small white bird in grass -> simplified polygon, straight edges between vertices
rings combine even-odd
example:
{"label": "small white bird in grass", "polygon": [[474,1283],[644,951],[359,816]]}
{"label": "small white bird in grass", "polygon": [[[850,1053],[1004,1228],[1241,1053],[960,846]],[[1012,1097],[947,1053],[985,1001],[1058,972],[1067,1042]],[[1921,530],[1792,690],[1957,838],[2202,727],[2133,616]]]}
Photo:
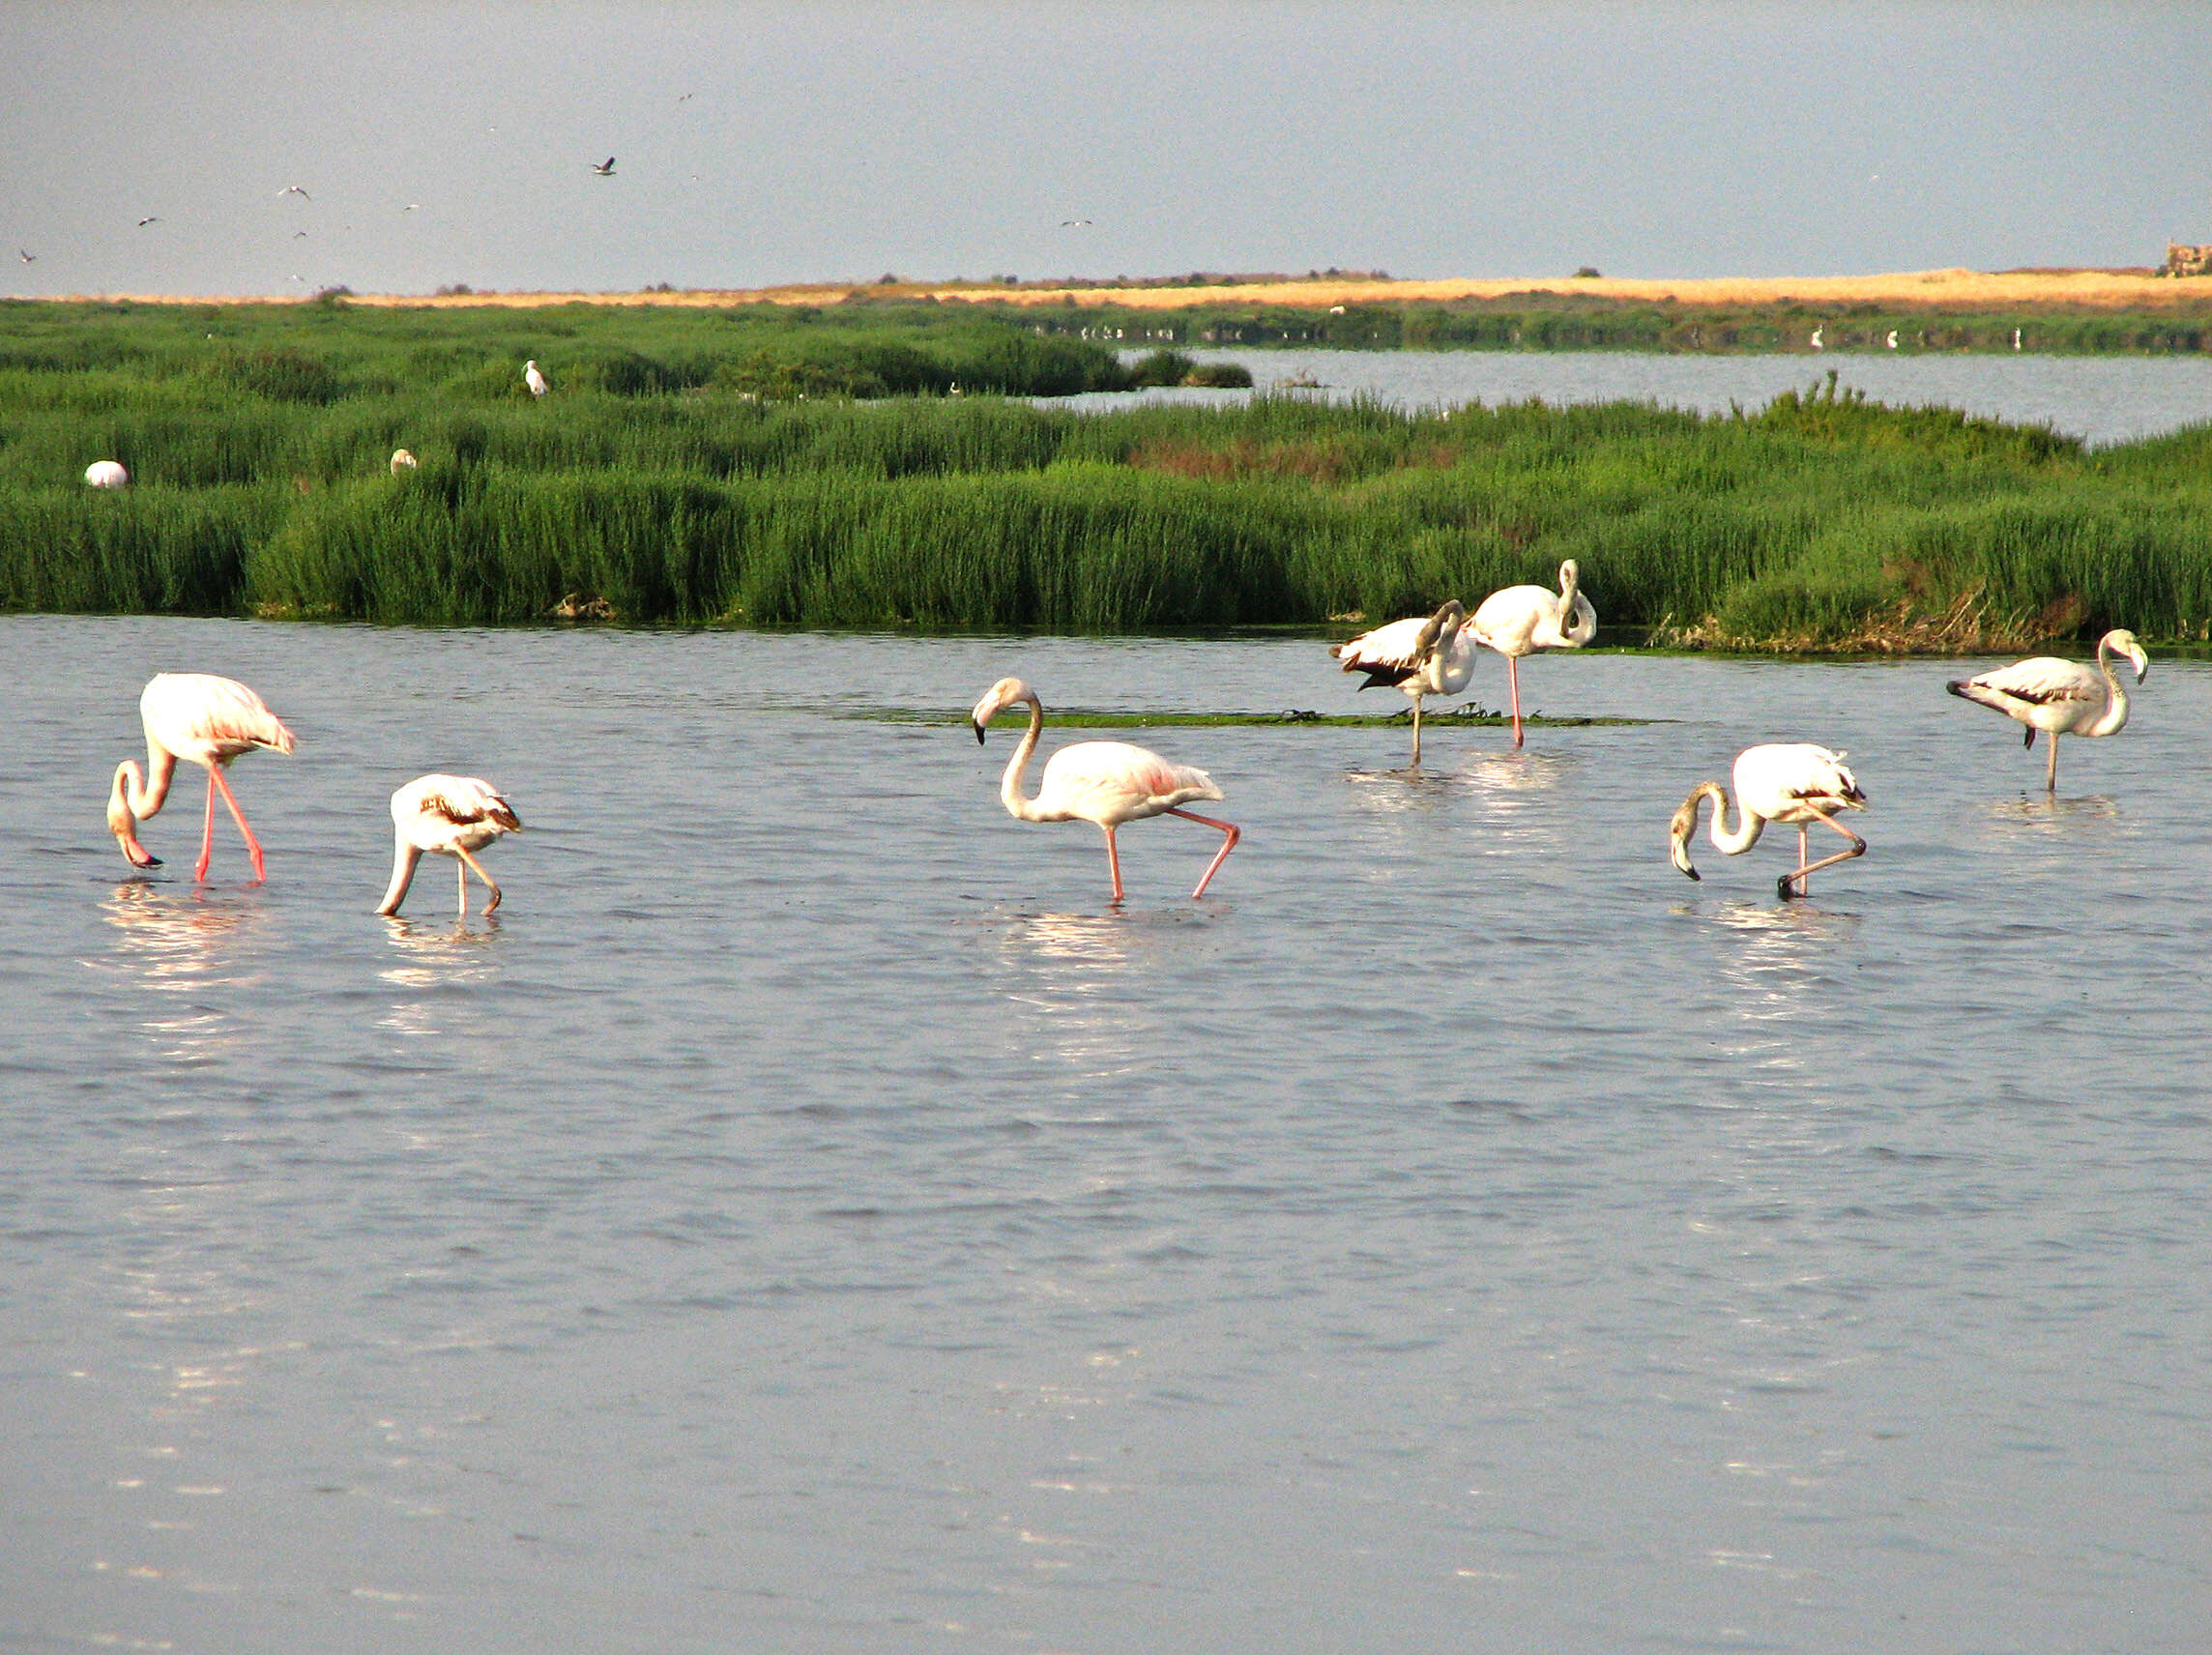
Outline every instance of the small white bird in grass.
{"label": "small white bird in grass", "polygon": [[[1670,851],[1674,867],[1693,880],[1701,879],[1690,859],[1688,846],[1696,831],[1701,804],[1709,796],[1715,802],[1709,836],[1716,849],[1729,856],[1750,851],[1769,821],[1797,826],[1799,836],[1798,867],[1776,882],[1779,895],[1785,899],[1808,894],[1810,873],[1866,853],[1867,843],[1832,819],[1837,811],[1865,809],[1867,798],[1842,761],[1847,755],[1809,742],[1757,745],[1739,753],[1732,769],[1738,824],[1733,829],[1723,828],[1729,796],[1717,782],[1700,783],[1674,814],[1670,827]],[[1817,820],[1849,840],[1850,848],[1816,862],[1808,859],[1807,828]]]}
{"label": "small white bird in grass", "polygon": [[1006,810],[1018,819],[1031,822],[1090,821],[1104,831],[1115,904],[1123,900],[1115,831],[1121,824],[1163,814],[1175,815],[1221,830],[1225,839],[1191,894],[1199,898],[1241,834],[1237,826],[1179,808],[1186,801],[1226,797],[1205,770],[1172,763],[1145,748],[1119,741],[1085,741],[1058,750],[1047,763],[1035,799],[1021,797],[1022,776],[1040,738],[1043,721],[1042,702],[1023,681],[1009,676],[993,684],[972,711],[972,724],[980,745],[989,721],[1009,706],[1026,702],[1030,709],[1029,729],[1003,774],[1001,793]]}
{"label": "small white bird in grass", "polygon": [[538,369],[535,360],[526,362],[524,377],[527,387],[534,397],[541,397],[545,395],[549,388],[547,380]]}
{"label": "small white bird in grass", "polygon": [[1824,349],[1822,327],[1816,327],[1810,337],[1810,348],[1816,351],[1820,351]]}
{"label": "small white bird in grass", "polygon": [[1419,766],[1423,698],[1429,695],[1458,695],[1470,680],[1477,654],[1471,624],[1458,599],[1449,599],[1433,616],[1403,619],[1374,629],[1330,649],[1345,672],[1365,672],[1368,678],[1358,688],[1394,685],[1412,700],[1412,765]]}
{"label": "small white bird in grass", "polygon": [[503,891],[472,855],[506,833],[523,828],[517,814],[492,784],[480,778],[431,772],[405,785],[393,793],[390,806],[395,827],[395,855],[392,881],[376,913],[389,916],[398,913],[422,854],[427,853],[455,857],[459,914],[466,916],[466,874],[473,868],[487,888],[488,896],[482,912],[488,915],[500,906]]}
{"label": "small white bird in grass", "polygon": [[1585,646],[1594,638],[1597,624],[1593,605],[1579,592],[1579,567],[1571,558],[1559,566],[1560,590],[1557,594],[1541,586],[1524,585],[1505,588],[1485,598],[1472,617],[1471,625],[1476,642],[1508,658],[1514,747],[1523,746],[1522,715],[1518,685],[1518,659],[1533,652]]}
{"label": "small white bird in grass", "polygon": [[89,465],[84,475],[84,480],[90,486],[102,489],[120,489],[127,486],[130,479],[128,471],[119,461],[100,460]]}
{"label": "small white bird in grass", "polygon": [[1950,693],[2001,711],[2027,726],[2023,745],[2031,747],[2039,729],[2050,737],[2047,754],[2047,791],[2054,792],[2058,738],[2062,733],[2094,738],[2117,734],[2128,722],[2131,703],[2109,663],[2110,654],[2125,655],[2134,665],[2139,685],[2147,674],[2147,656],[2132,631],[2114,628],[2099,639],[2095,665],[2047,656],[2029,658],[2003,668],[1947,684]]}
{"label": "small white bird in grass", "polygon": [[603,163],[593,163],[590,169],[599,176],[614,176],[616,169],[616,158],[610,155]]}

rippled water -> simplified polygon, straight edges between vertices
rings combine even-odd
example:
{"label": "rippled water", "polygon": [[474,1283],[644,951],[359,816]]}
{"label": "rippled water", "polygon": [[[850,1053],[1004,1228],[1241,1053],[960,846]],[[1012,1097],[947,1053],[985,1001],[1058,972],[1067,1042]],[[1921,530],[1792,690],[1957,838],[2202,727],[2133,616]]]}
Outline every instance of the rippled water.
{"label": "rippled water", "polygon": [[[1202,904],[1185,897],[1215,837],[1169,819],[1125,831],[1126,912],[1112,913],[1095,831],[1010,821],[995,794],[1014,736],[847,718],[860,706],[957,711],[1010,669],[1061,705],[1370,710],[1313,642],[1170,643],[339,628],[20,617],[0,622],[9,708],[0,780],[1,1156],[0,1646],[18,1650],[639,1651],[2197,1650],[2212,1599],[2212,1285],[2201,762],[2212,673],[2160,661],[2122,737],[2067,743],[2054,803],[2010,724],[1941,693],[1949,664],[1783,665],[1586,654],[1528,663],[1534,705],[1663,722],[1531,732],[1434,727],[1417,775],[1402,729],[1175,728],[1139,738],[1214,771],[1246,836]],[[207,889],[187,883],[201,793],[189,782],[146,833],[166,877],[133,881],[101,827],[102,788],[137,740],[135,692],[159,666],[241,676],[294,724],[299,755],[242,760],[233,782],[270,855],[259,889],[225,835]],[[1681,880],[1662,844],[1671,807],[1748,741],[1780,736],[1846,746],[1871,798],[1870,855],[1777,903],[1790,835]],[[494,777],[530,826],[488,854],[508,905],[456,925],[448,879],[421,880],[402,924],[378,920],[393,785],[432,767]]]}
{"label": "rippled water", "polygon": [[[2128,441],[2212,421],[2212,357],[2125,357],[1847,352],[1704,356],[1620,352],[1197,350],[1189,353],[1203,360],[1235,362],[1247,367],[1260,391],[1290,381],[1312,382],[1327,397],[1374,396],[1413,408],[1450,407],[1477,400],[1493,406],[1537,399],[1557,404],[1631,400],[1724,415],[1733,405],[1756,411],[1784,391],[1804,391],[1833,369],[1842,384],[1894,406],[1938,405],[2017,422],[2047,424],[2098,445]],[[1136,393],[1093,393],[1050,404],[1109,409],[1140,400],[1219,403],[1244,400],[1251,392],[1167,389]]]}

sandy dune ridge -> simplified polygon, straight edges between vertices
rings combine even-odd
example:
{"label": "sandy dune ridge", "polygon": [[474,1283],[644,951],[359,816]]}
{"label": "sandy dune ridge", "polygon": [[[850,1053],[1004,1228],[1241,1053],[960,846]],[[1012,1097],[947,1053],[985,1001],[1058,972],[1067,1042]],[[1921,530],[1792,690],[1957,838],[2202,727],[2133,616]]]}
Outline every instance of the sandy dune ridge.
{"label": "sandy dune ridge", "polygon": [[[1687,278],[1536,277],[1415,279],[1328,278],[1203,285],[1097,286],[825,283],[747,289],[610,292],[498,292],[425,295],[348,294],[349,304],[399,307],[540,307],[574,304],[722,307],[753,304],[828,305],[853,297],[1160,309],[1208,305],[1323,306],[1552,295],[1720,306],[1860,304],[1985,309],[2023,306],[2103,308],[2165,307],[2212,302],[2212,278],[2167,278],[2144,272],[2098,270],[1984,272],[1953,269],[1857,276]],[[242,295],[221,298],[110,294],[72,296],[70,302],[227,305],[309,303],[300,295]]]}

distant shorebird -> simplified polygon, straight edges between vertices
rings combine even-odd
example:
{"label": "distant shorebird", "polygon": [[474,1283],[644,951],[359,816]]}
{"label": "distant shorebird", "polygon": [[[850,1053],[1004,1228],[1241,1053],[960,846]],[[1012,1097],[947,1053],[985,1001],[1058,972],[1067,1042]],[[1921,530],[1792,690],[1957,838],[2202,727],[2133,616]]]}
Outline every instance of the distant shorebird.
{"label": "distant shorebird", "polygon": [[421,210],[421,204],[417,203],[410,203],[402,209],[403,214],[410,213]]}
{"label": "distant shorebird", "polygon": [[616,164],[616,158],[611,154],[603,163],[594,163],[590,169],[599,176],[615,176]]}
{"label": "distant shorebird", "polygon": [[677,101],[680,104],[689,101],[698,95],[695,91],[681,95]]}
{"label": "distant shorebird", "polygon": [[297,195],[304,199],[311,199],[309,193],[302,187],[294,185],[285,188],[276,192],[278,198],[287,195]]}
{"label": "distant shorebird", "polygon": [[294,239],[301,239],[308,236],[308,232],[303,229],[294,232]]}
{"label": "distant shorebird", "polygon": [[[1808,895],[1810,873],[1866,853],[1866,842],[1834,820],[1837,811],[1865,809],[1866,798],[1843,760],[1847,755],[1809,743],[1755,745],[1739,754],[1732,769],[1738,825],[1725,831],[1723,822],[1729,806],[1728,795],[1717,782],[1700,783],[1674,814],[1670,828],[1670,852],[1674,867],[1693,880],[1701,879],[1689,857],[1689,842],[1696,832],[1700,804],[1708,797],[1715,802],[1709,836],[1716,849],[1731,856],[1750,851],[1768,821],[1798,827],[1800,839],[1798,867],[1778,879],[1778,893],[1785,899]],[[1809,859],[1806,828],[1817,820],[1850,841],[1850,848],[1817,862]]]}
{"label": "distant shorebird", "polygon": [[1061,221],[1061,227],[1078,227],[1089,226],[1092,224],[1092,220],[1089,218],[1073,218]]}
{"label": "distant shorebird", "polygon": [[2038,729],[2050,736],[2047,751],[2047,791],[2054,792],[2058,736],[2063,733],[2097,738],[2118,733],[2129,720],[2130,701],[2107,661],[2110,654],[2122,654],[2134,664],[2139,685],[2147,674],[2148,659],[2132,631],[2114,628],[2099,640],[2095,669],[2084,663],[2048,656],[2031,658],[1948,685],[1950,693],[1994,709],[2027,726],[2023,745],[2031,747]]}
{"label": "distant shorebird", "polygon": [[159,216],[147,216],[137,220],[137,227],[142,228],[162,221]]}
{"label": "distant shorebird", "polygon": [[1816,327],[1810,337],[1810,347],[1817,352],[1824,349],[1823,331],[1822,327]]}
{"label": "distant shorebird", "polygon": [[526,362],[524,376],[526,384],[534,397],[543,397],[549,389],[548,383],[538,368],[535,360]]}

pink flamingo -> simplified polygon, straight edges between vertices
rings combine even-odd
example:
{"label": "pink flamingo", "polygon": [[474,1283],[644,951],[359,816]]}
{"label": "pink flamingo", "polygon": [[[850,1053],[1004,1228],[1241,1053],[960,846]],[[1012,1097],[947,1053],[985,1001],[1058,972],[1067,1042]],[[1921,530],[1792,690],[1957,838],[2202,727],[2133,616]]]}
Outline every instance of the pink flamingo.
{"label": "pink flamingo", "polygon": [[[1868,843],[1835,820],[1837,812],[1866,809],[1867,798],[1843,761],[1848,755],[1808,742],[1754,745],[1738,754],[1732,769],[1737,819],[1734,828],[1723,828],[1729,802],[1727,792],[1716,782],[1700,783],[1675,812],[1670,827],[1670,852],[1674,866],[1693,881],[1701,878],[1689,857],[1689,844],[1696,831],[1701,805],[1707,797],[1715,802],[1709,832],[1712,844],[1725,855],[1740,855],[1753,848],[1769,821],[1797,827],[1799,837],[1798,867],[1777,880],[1778,894],[1786,900],[1809,894],[1809,874],[1866,853]],[[1848,839],[1849,848],[1817,861],[1809,857],[1808,828],[1817,821]]]}
{"label": "pink flamingo", "polygon": [[1412,765],[1419,766],[1423,698],[1428,695],[1457,695],[1467,687],[1477,658],[1472,624],[1458,599],[1449,599],[1431,617],[1412,617],[1384,624],[1330,649],[1346,672],[1364,672],[1368,677],[1359,689],[1384,684],[1397,686],[1412,703]]}
{"label": "pink flamingo", "polygon": [[1541,586],[1520,585],[1494,592],[1477,608],[1470,624],[1478,643],[1508,658],[1515,748],[1523,746],[1522,715],[1518,685],[1518,658],[1537,651],[1581,647],[1594,638],[1597,624],[1593,605],[1580,593],[1578,565],[1567,559],[1559,567],[1560,591],[1556,594]]}
{"label": "pink flamingo", "polygon": [[265,877],[262,851],[222,773],[239,755],[260,747],[290,754],[296,745],[293,735],[251,689],[232,680],[212,675],[164,673],[152,678],[141,694],[140,711],[148,746],[148,775],[142,775],[134,760],[124,760],[116,770],[107,812],[108,825],[131,865],[142,869],[161,865],[136,838],[137,824],[158,814],[164,805],[179,758],[207,768],[209,782],[202,849],[194,868],[194,880],[204,883],[211,860],[215,799],[218,788],[249,850],[256,884]]}
{"label": "pink flamingo", "polygon": [[390,805],[396,835],[394,864],[391,884],[376,913],[389,916],[396,914],[406,895],[422,856],[426,852],[454,856],[460,915],[466,915],[466,876],[472,867],[489,889],[483,913],[489,915],[499,907],[503,892],[471,853],[484,848],[506,832],[522,830],[518,816],[492,784],[480,778],[432,773],[418,778],[394,792]]}
{"label": "pink flamingo", "polygon": [[1223,799],[1223,792],[1203,769],[1173,764],[1148,749],[1120,741],[1085,741],[1059,750],[1047,762],[1035,799],[1022,797],[1022,777],[1040,738],[1043,722],[1041,700],[1023,681],[1011,677],[999,680],[975,706],[971,718],[979,745],[989,721],[1006,708],[1025,701],[1030,709],[1028,732],[1003,773],[1001,796],[1009,814],[1030,822],[1087,820],[1104,830],[1115,904],[1124,900],[1116,843],[1116,828],[1130,821],[1170,813],[1221,830],[1226,837],[1191,895],[1199,898],[1241,834],[1237,826],[1179,808],[1188,799]]}

